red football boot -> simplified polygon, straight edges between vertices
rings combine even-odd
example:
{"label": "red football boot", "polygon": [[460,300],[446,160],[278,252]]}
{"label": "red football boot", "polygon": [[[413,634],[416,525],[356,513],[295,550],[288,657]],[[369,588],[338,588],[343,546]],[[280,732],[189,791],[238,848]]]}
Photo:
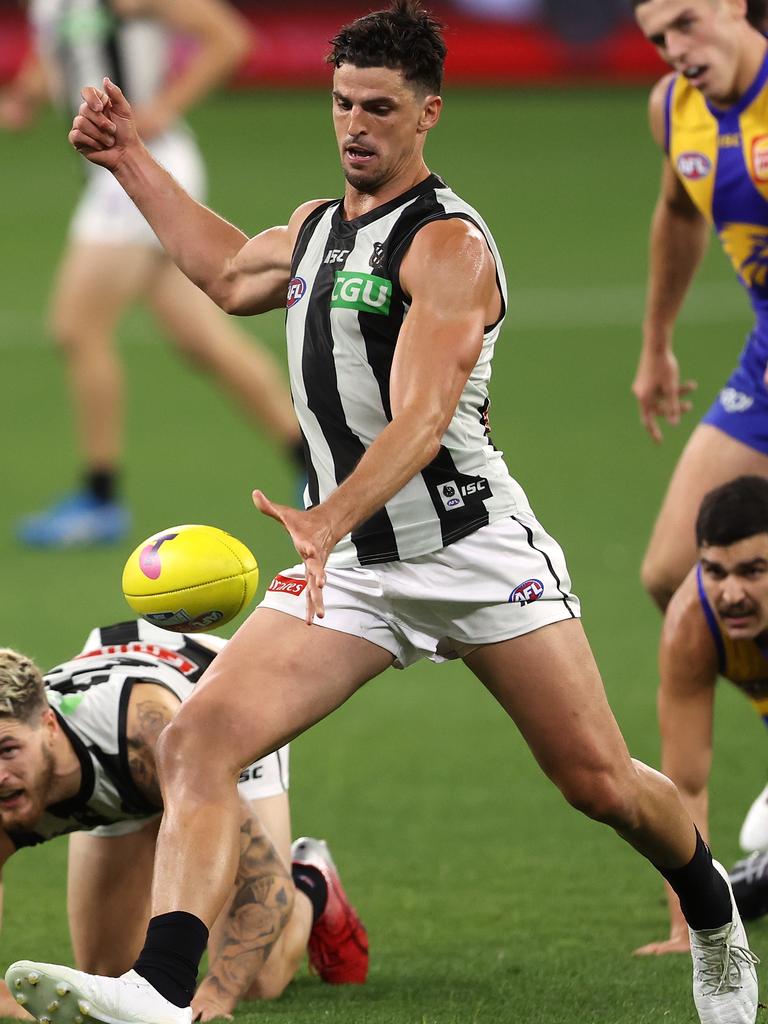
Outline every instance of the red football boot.
{"label": "red football boot", "polygon": [[326,841],[309,837],[301,837],[294,842],[291,849],[293,862],[299,865],[309,865],[320,871],[327,885],[328,897],[325,909],[313,926],[308,942],[309,964],[323,981],[332,984],[360,984],[366,981],[369,958],[367,932],[345,893]]}

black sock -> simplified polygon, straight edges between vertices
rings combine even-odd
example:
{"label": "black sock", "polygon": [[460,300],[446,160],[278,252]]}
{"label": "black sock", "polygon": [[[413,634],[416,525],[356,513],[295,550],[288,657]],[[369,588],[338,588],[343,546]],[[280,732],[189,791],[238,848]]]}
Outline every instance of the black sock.
{"label": "black sock", "polygon": [[328,891],[327,884],[320,870],[312,866],[294,863],[292,867],[292,876],[295,886],[308,897],[312,905],[313,911],[313,926],[324,911],[328,897]]}
{"label": "black sock", "polygon": [[710,850],[696,829],[696,850],[690,862],[682,868],[668,869],[657,868],[678,896],[683,914],[690,927],[695,930],[719,928],[732,920],[732,908],[729,890],[726,881],[714,867]]}
{"label": "black sock", "polygon": [[209,931],[205,924],[194,915],[182,911],[163,914],[152,918],[149,923],[145,944],[135,964],[133,969],[150,983],[159,993],[176,1006],[185,1007],[189,1005],[194,995],[199,964],[207,945]]}
{"label": "black sock", "polygon": [[112,469],[88,470],[84,476],[84,486],[87,492],[98,501],[102,503],[111,502],[115,500],[117,489],[117,472]]}

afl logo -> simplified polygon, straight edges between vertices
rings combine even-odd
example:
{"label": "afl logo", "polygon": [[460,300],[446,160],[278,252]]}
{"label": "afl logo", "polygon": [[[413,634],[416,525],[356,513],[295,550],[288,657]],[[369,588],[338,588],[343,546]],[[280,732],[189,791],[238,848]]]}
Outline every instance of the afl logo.
{"label": "afl logo", "polygon": [[295,277],[290,282],[288,287],[287,296],[286,307],[290,308],[300,301],[304,295],[306,290],[306,283],[304,279],[300,277]]}
{"label": "afl logo", "polygon": [[707,177],[711,173],[712,167],[712,163],[707,156],[698,152],[692,151],[683,153],[677,158],[677,168],[680,174],[686,178],[693,181],[700,180]]}
{"label": "afl logo", "polygon": [[540,580],[531,578],[525,581],[520,584],[513,590],[508,599],[509,603],[516,603],[522,605],[527,605],[539,599],[543,595],[544,587]]}

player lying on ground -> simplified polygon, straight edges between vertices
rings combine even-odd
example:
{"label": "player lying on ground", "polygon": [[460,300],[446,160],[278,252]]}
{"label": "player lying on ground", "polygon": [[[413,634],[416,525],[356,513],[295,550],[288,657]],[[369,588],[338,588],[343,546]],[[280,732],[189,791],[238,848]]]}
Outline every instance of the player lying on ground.
{"label": "player lying on ground", "polygon": [[[768,479],[744,475],[708,493],[702,502],[695,525],[699,560],[674,596],[666,612],[659,653],[660,680],[658,706],[662,743],[662,769],[676,784],[683,800],[704,838],[708,833],[708,780],[711,766],[715,686],[719,674],[743,691],[768,724]],[[688,951],[688,930],[676,895],[667,888],[671,924],[669,938],[640,948],[637,952],[657,954]],[[768,816],[763,795],[754,803],[742,827],[740,841],[749,851],[768,848]],[[765,892],[766,882],[759,873],[741,870],[734,888],[744,916],[756,917],[758,888]]]}
{"label": "player lying on ground", "polygon": [[[226,642],[215,636],[172,633],[139,620],[92,630],[80,655],[41,676],[33,662],[15,651],[0,648],[0,865],[17,850],[70,832],[68,894],[69,923],[76,963],[85,969],[116,976],[128,969],[142,945],[148,921],[155,846],[162,800],[155,762],[156,739]],[[240,998],[276,998],[292,978],[309,946],[311,963],[327,982],[364,981],[367,965],[366,933],[346,899],[324,843],[308,838],[295,842],[292,882],[287,745],[245,768],[239,781],[240,851],[236,882],[211,934],[209,971],[194,997],[193,1011],[202,1020],[231,1013]],[[20,1010],[3,985],[0,994],[0,1016]]]}
{"label": "player lying on ground", "polygon": [[[389,9],[358,18],[333,40],[333,120],[345,181],[343,199],[304,203],[288,222],[250,238],[191,199],[153,159],[136,135],[131,108],[115,85],[88,89],[69,138],[88,158],[111,169],[182,269],[225,308],[247,314],[284,306],[293,396],[307,446],[310,510],[276,506],[256,491],[257,506],[285,526],[302,560],[279,578],[165,732],[157,749],[166,806],[157,846],[152,914],[145,946],[131,971],[116,980],[22,960],[6,976],[39,1017],[47,1017],[45,999],[60,986],[70,990],[52,1020],[74,1021],[81,1000],[98,1021],[188,1024],[196,961],[227,893],[237,850],[235,780],[243,765],[325,717],[365,683],[394,665],[403,668],[421,658],[460,657],[512,717],[543,769],[576,808],[611,827],[664,875],[681,898],[692,937],[695,1003],[704,1024],[754,1024],[757,1008],[756,966],[723,869],[715,863],[668,778],[631,759],[610,708],[581,624],[562,551],[541,525],[487,434],[489,368],[506,310],[506,284],[499,250],[480,215],[427,168],[423,143],[440,118],[444,44],[437,23],[412,0],[397,0]],[[306,160],[294,131],[284,159]],[[190,965],[178,964],[179,944],[189,951]]]}

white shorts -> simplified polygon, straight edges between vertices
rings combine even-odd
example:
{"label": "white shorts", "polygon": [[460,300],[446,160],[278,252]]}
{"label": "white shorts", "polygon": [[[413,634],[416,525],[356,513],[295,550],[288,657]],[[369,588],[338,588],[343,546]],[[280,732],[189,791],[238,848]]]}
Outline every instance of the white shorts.
{"label": "white shorts", "polygon": [[[519,636],[554,622],[580,616],[579,600],[570,592],[571,585],[562,550],[529,512],[520,512],[483,528],[442,549],[420,557],[367,567],[327,567],[324,591],[325,617],[314,621],[320,626],[362,637],[393,653],[397,668],[404,668],[424,657],[437,662],[467,655],[476,647]],[[302,563],[276,576],[260,605],[300,617],[305,617],[305,575]]]}
{"label": "white shorts", "polygon": [[[278,750],[251,765],[242,772],[238,785],[238,793],[249,802],[274,796],[289,791],[289,745],[287,744]],[[139,831],[150,821],[160,817],[161,812],[141,818],[132,818],[97,827],[88,831],[90,835],[105,837],[121,836]]]}
{"label": "white shorts", "polygon": [[[85,243],[147,246],[160,248],[160,242],[140,212],[111,173],[104,168],[92,165],[88,169],[88,180],[70,223],[69,236],[72,241]],[[180,127],[164,134],[148,144],[149,150],[193,198],[203,201],[206,190],[206,175],[202,157],[191,134]]]}

